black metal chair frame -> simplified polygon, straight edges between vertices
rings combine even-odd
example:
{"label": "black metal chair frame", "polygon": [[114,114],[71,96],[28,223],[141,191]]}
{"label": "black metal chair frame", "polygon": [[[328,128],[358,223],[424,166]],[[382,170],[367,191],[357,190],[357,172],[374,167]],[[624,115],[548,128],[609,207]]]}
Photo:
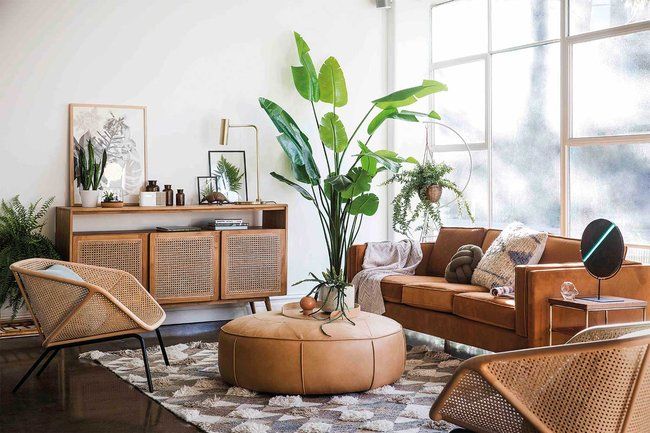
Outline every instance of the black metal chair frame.
{"label": "black metal chair frame", "polygon": [[[123,334],[120,335],[66,344],[46,348],[12,390],[12,393],[16,393],[19,389],[43,360],[50,354],[45,363],[41,366],[36,375],[39,376],[46,369],[49,364],[56,356],[60,349],[71,347],[75,347],[104,342],[130,338],[134,338],[139,341],[144,363],[149,392],[154,393],[153,386],[144,337],[138,334]],[[165,365],[170,365],[159,329],[156,329],[155,332],[158,340]]]}

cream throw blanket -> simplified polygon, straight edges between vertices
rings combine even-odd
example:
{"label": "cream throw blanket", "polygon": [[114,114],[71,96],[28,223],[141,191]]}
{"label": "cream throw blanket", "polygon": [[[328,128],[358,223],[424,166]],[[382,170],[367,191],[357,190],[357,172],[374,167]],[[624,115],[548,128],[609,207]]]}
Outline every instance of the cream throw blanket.
{"label": "cream throw blanket", "polygon": [[352,282],[357,292],[357,301],[360,305],[362,311],[378,314],[384,314],[385,308],[380,283],[383,278],[390,275],[413,275],[423,257],[420,242],[406,239],[398,242],[368,242],[361,271],[353,278]]}

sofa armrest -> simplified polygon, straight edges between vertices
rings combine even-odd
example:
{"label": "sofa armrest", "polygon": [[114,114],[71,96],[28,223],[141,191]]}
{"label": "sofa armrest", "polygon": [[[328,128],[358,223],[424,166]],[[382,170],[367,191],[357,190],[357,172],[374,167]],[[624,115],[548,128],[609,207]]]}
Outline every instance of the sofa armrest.
{"label": "sofa armrest", "polygon": [[365,244],[353,244],[348,251],[347,260],[347,278],[348,282],[351,282],[355,275],[362,270],[363,261],[367,245]]}
{"label": "sofa armrest", "polygon": [[[529,338],[529,346],[542,346],[548,344],[549,311],[548,298],[561,296],[560,287],[564,281],[570,281],[574,283],[582,296],[593,295],[597,293],[598,282],[595,278],[588,274],[582,263],[564,263],[562,264],[547,264],[516,267],[515,281],[516,333],[521,336]],[[613,278],[601,281],[601,293],[605,295],[625,297],[650,301],[650,265],[632,264],[625,264]],[[554,326],[576,326],[580,323],[572,323],[571,320],[575,321],[575,315],[570,319],[564,310],[560,310],[557,316],[558,322]]]}

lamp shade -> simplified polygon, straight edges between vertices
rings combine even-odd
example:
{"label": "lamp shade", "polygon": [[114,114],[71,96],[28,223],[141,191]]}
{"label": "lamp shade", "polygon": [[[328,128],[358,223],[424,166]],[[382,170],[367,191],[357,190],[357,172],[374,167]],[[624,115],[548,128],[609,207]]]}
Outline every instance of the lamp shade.
{"label": "lamp shade", "polygon": [[219,144],[222,145],[226,145],[228,144],[229,124],[229,119],[225,118],[222,118],[221,120]]}

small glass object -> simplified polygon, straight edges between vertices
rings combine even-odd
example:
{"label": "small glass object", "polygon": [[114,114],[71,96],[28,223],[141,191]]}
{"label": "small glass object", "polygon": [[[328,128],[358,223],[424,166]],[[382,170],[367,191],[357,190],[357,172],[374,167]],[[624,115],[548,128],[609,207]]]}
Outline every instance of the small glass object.
{"label": "small glass object", "polygon": [[560,289],[563,299],[569,301],[573,301],[579,292],[576,288],[574,284],[571,282],[563,282]]}

